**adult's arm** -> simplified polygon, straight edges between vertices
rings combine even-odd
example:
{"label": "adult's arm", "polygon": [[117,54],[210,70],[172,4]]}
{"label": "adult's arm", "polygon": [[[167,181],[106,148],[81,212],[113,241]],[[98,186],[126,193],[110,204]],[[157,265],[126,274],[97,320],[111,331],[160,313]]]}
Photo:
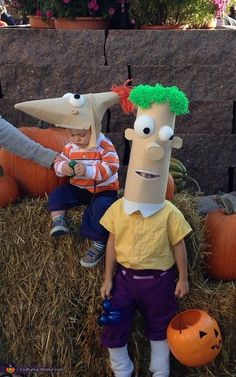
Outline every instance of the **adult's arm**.
{"label": "adult's arm", "polygon": [[0,145],[11,152],[16,154],[26,159],[32,160],[37,163],[47,168],[51,167],[53,162],[58,154],[57,152],[47,148],[44,148],[41,144],[37,143],[26,136],[10,123],[0,117]]}

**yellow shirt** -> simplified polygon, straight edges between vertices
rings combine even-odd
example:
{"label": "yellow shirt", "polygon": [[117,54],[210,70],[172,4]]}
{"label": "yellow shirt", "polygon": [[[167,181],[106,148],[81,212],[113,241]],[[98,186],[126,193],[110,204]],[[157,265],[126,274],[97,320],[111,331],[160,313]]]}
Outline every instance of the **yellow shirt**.
{"label": "yellow shirt", "polygon": [[144,218],[139,211],[129,215],[126,214],[123,208],[123,199],[121,198],[111,205],[101,219],[100,222],[109,232],[115,234],[115,246],[117,257],[117,261],[125,267],[135,269],[155,269],[166,270],[173,266],[175,262],[172,247],[185,237],[189,233],[191,232],[191,228],[180,211],[169,201],[165,201],[165,206],[161,210],[149,217]]}

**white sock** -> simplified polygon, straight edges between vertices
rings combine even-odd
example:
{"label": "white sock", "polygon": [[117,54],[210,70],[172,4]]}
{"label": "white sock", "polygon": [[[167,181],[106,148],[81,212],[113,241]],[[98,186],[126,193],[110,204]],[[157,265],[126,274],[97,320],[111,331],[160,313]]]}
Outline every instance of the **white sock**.
{"label": "white sock", "polygon": [[93,245],[96,250],[100,251],[104,251],[105,247],[105,244],[101,242],[97,241],[93,241]]}
{"label": "white sock", "polygon": [[128,354],[127,345],[126,346],[119,348],[108,348],[108,349],[110,356],[111,367],[114,373],[115,377],[131,377],[134,367],[132,362]]}
{"label": "white sock", "polygon": [[153,372],[153,377],[169,377],[170,369],[170,353],[168,345],[166,340],[158,341],[154,341],[150,340],[151,346],[151,360],[149,369],[152,374]]}
{"label": "white sock", "polygon": [[57,215],[51,220],[54,221],[57,219],[60,219],[64,220],[65,219],[65,215]]}

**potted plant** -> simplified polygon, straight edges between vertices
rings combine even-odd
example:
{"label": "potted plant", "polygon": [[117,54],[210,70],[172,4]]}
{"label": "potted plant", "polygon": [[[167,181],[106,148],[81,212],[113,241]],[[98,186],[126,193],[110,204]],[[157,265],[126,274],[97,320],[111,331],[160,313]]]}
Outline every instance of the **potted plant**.
{"label": "potted plant", "polygon": [[83,0],[79,1],[75,0],[52,0],[51,3],[53,7],[55,14],[55,24],[56,28],[67,28],[98,29],[102,29],[107,28],[107,20],[111,19],[116,14],[119,2],[119,0]]}
{"label": "potted plant", "polygon": [[54,28],[53,9],[51,0],[13,0],[12,5],[21,15],[23,19],[23,23],[25,23],[29,20],[31,27],[42,28]]}
{"label": "potted plant", "polygon": [[181,0],[177,1],[173,0],[145,0],[147,1],[139,0],[129,0],[130,10],[130,18],[133,18],[137,27],[144,28],[159,28],[159,26],[175,26],[179,25],[179,14],[180,16],[182,6],[186,3],[186,0]]}
{"label": "potted plant", "polygon": [[154,28],[153,25],[159,25],[154,27],[158,29],[160,25],[170,28],[175,26],[189,28],[197,28],[206,27],[215,17],[217,7],[216,6],[216,2],[227,2],[227,0],[181,0],[177,1],[173,0],[147,0],[144,2],[141,0],[130,0],[130,17],[133,17],[136,23],[137,27],[144,28]]}
{"label": "potted plant", "polygon": [[189,0],[185,2],[182,8],[181,13],[179,17],[179,22],[184,23],[187,28],[212,28],[216,26],[216,8],[214,0],[197,0],[191,1]]}

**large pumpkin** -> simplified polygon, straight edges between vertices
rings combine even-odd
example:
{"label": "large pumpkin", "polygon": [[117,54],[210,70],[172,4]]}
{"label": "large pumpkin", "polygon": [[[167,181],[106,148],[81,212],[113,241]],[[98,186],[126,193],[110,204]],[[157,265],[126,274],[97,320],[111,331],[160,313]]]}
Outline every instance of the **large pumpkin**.
{"label": "large pumpkin", "polygon": [[19,187],[17,182],[13,177],[7,176],[1,176],[0,179],[0,207],[4,208],[8,206],[10,203],[14,203],[16,200],[20,195]]}
{"label": "large pumpkin", "polygon": [[199,367],[207,364],[214,360],[221,350],[222,344],[222,337],[217,322],[205,311],[193,309],[182,312],[175,316],[171,321],[167,329],[167,340],[171,351],[178,361],[182,364],[191,367]]}
{"label": "large pumpkin", "polygon": [[218,209],[218,210],[208,213],[206,219],[205,223],[206,231],[206,238],[207,248],[208,254],[206,258],[207,269],[209,276],[218,279],[227,281],[228,280],[235,280],[236,278],[236,214],[226,214],[223,209]]}
{"label": "large pumpkin", "polygon": [[[61,184],[66,182],[68,178],[60,178],[56,176],[53,168],[49,169],[43,167],[29,160],[24,159],[4,149],[0,149],[0,163],[4,169],[5,175],[13,177],[16,179],[19,185],[22,196],[32,195],[35,196],[42,196],[46,193],[48,193]],[[64,130],[52,128],[46,129],[42,129],[34,127],[23,127],[18,129],[27,136],[47,148],[53,149],[58,152],[61,152],[66,141],[67,136]]]}

